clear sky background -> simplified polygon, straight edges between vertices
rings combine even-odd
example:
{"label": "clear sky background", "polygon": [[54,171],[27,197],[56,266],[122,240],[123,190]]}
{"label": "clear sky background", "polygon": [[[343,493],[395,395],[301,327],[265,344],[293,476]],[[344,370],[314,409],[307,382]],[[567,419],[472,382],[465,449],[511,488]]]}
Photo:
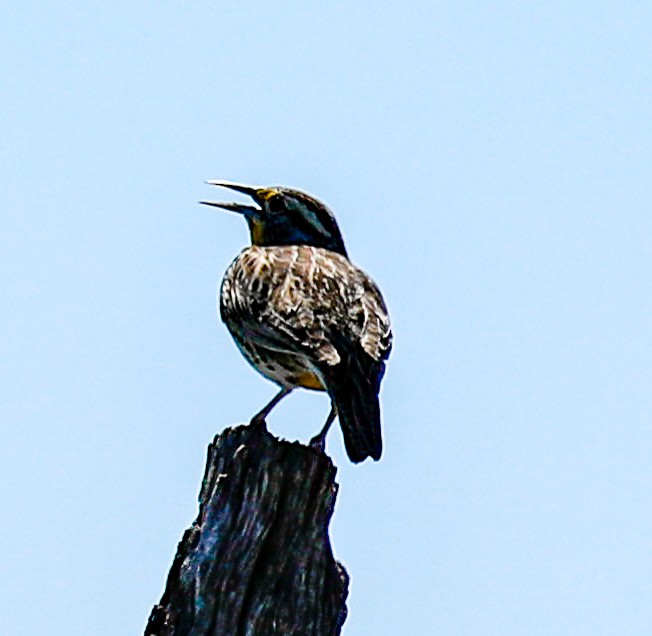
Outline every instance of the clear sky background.
{"label": "clear sky background", "polygon": [[[300,187],[324,199],[339,219],[353,261],[372,274],[384,291],[394,323],[395,346],[383,387],[385,453],[380,463],[348,464],[336,427],[327,440],[341,486],[331,532],[335,551],[352,576],[345,635],[640,635],[652,633],[652,277],[652,83],[651,4],[642,2],[207,2],[38,2],[25,0],[0,6],[0,290],[0,420],[0,633],[9,636],[111,636],[142,633],[151,606],[159,600],[178,539],[194,517],[207,444],[224,427],[247,420],[275,391],[243,361],[215,312],[216,289],[227,265],[249,240],[243,219],[195,203],[220,194],[202,182],[210,177]],[[288,398],[270,418],[270,429],[285,438],[309,440],[329,411],[326,397],[305,392]]]}

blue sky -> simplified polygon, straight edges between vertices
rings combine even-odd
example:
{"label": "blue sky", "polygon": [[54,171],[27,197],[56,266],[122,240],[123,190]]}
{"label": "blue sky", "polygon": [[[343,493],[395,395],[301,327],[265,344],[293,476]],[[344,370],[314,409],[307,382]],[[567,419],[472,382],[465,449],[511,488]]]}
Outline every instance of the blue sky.
{"label": "blue sky", "polygon": [[[300,187],[322,198],[336,213],[353,261],[372,274],[384,291],[394,323],[395,346],[383,388],[385,454],[380,463],[348,464],[336,428],[327,440],[341,486],[332,529],[333,548],[352,576],[346,636],[403,633],[417,635],[638,635],[652,632],[652,446],[650,381],[652,369],[651,68],[650,5],[634,2],[357,2],[24,2],[0,7],[0,129],[1,135],[0,332],[1,502],[0,632],[13,636],[139,634],[161,591],[178,539],[194,517],[206,446],[219,429],[247,420],[275,391],[241,359],[214,309],[221,274],[249,238],[242,220],[196,204],[217,194],[202,182],[212,178]],[[270,418],[270,429],[285,438],[307,440],[318,430],[329,408],[323,396],[305,393],[290,396]]]}

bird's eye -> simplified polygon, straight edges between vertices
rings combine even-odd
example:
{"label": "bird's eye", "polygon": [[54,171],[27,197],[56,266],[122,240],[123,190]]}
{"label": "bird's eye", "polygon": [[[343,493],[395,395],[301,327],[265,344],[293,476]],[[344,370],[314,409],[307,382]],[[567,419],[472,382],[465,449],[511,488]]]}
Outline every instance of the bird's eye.
{"label": "bird's eye", "polygon": [[271,197],[268,201],[268,207],[270,212],[274,213],[278,213],[283,212],[285,208],[284,204],[283,197],[278,195]]}

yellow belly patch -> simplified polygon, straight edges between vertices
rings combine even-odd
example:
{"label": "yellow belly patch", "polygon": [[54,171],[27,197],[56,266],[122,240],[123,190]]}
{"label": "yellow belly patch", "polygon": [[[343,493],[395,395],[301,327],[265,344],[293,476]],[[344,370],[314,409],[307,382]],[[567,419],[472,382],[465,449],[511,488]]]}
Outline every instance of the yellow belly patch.
{"label": "yellow belly patch", "polygon": [[309,372],[306,372],[296,376],[296,380],[299,386],[306,388],[317,390],[326,390],[316,375]]}

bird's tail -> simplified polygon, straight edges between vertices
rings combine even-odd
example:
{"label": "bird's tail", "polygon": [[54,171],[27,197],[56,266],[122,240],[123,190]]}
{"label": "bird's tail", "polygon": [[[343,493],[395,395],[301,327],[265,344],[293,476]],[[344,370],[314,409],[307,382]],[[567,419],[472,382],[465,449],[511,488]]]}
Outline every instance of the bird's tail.
{"label": "bird's tail", "polygon": [[325,374],[327,390],[336,408],[348,457],[353,463],[358,463],[370,457],[376,461],[380,459],[382,452],[382,445],[379,394],[380,386],[385,370],[385,362],[374,358],[365,352],[360,345],[355,346],[335,332],[330,334],[331,341],[335,343],[340,359],[340,363],[327,369]]}
{"label": "bird's tail", "polygon": [[382,445],[380,415],[380,407],[378,395],[380,380],[370,382],[367,377],[360,377],[356,378],[349,376],[345,382],[331,389],[331,395],[336,407],[347,453],[352,462],[357,463],[371,457],[376,461],[382,456]]}

